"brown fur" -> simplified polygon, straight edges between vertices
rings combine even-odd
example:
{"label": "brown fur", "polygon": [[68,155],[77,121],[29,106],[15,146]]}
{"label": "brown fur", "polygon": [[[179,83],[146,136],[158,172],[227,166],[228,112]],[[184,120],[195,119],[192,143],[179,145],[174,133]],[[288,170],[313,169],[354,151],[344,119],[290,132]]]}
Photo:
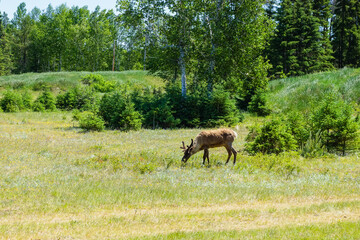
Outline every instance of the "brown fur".
{"label": "brown fur", "polygon": [[190,146],[185,147],[184,142],[182,149],[184,149],[184,156],[182,161],[186,162],[192,155],[202,150],[204,150],[203,160],[203,164],[205,164],[205,159],[207,159],[209,165],[209,153],[208,149],[218,147],[225,147],[228,152],[228,158],[225,164],[227,164],[232,154],[234,154],[234,165],[236,162],[236,157],[237,153],[232,146],[233,142],[237,136],[236,132],[230,129],[218,129],[214,130],[203,131],[197,135],[194,141],[193,140]]}

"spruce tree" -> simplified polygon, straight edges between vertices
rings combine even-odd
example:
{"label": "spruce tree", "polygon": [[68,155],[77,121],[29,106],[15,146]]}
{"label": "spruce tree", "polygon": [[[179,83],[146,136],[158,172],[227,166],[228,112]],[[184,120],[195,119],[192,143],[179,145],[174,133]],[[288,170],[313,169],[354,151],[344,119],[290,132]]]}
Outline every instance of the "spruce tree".
{"label": "spruce tree", "polygon": [[13,67],[12,62],[10,50],[10,46],[8,42],[7,33],[6,35],[5,27],[3,23],[3,16],[0,11],[0,76],[10,74]]}
{"label": "spruce tree", "polygon": [[332,42],[334,51],[335,63],[337,67],[341,68],[345,66],[356,67],[360,67],[360,2],[357,0],[337,0],[334,7],[334,18],[332,22],[333,34],[332,38],[333,40]]}
{"label": "spruce tree", "polygon": [[[321,3],[313,0],[283,0],[280,5],[276,19],[278,24],[276,33],[270,44],[273,48],[269,57],[270,61],[273,66],[271,73],[276,77],[301,75],[315,72],[328,70],[333,68],[331,61],[331,49],[328,36],[329,31],[324,19],[328,18],[328,13],[329,9],[325,2]],[[317,11],[321,8],[321,13]],[[326,7],[322,9],[325,5]]]}

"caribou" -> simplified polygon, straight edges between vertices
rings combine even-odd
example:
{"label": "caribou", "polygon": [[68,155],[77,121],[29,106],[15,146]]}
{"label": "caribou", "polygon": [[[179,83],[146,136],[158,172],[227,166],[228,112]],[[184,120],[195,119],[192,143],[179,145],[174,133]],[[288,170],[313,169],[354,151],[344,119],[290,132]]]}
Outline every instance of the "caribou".
{"label": "caribou", "polygon": [[186,163],[189,158],[196,153],[203,150],[204,151],[203,160],[203,165],[205,165],[205,161],[207,158],[207,162],[209,166],[209,149],[219,147],[225,147],[228,153],[228,157],[226,163],[227,164],[230,159],[232,154],[234,155],[234,159],[233,164],[237,163],[236,162],[236,158],[237,154],[236,150],[232,146],[233,142],[237,136],[236,132],[230,129],[219,129],[215,130],[201,131],[195,138],[195,140],[191,139],[191,144],[185,147],[184,141],[182,141],[182,146],[179,148],[183,149],[184,155],[182,159],[182,163]]}

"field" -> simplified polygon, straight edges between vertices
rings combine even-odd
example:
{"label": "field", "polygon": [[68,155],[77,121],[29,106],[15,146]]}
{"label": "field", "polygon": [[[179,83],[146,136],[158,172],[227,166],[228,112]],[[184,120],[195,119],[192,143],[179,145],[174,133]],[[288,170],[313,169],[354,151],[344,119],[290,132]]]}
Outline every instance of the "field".
{"label": "field", "polygon": [[[202,129],[154,130],[145,130],[125,132],[107,130],[103,132],[82,132],[73,121],[69,112],[42,113],[23,112],[19,113],[0,113],[0,239],[7,239],[360,239],[360,177],[359,158],[357,154],[341,157],[329,155],[321,159],[304,159],[294,152],[276,156],[248,156],[239,152],[237,165],[223,165],[227,156],[225,149],[210,150],[211,167],[201,166],[202,154],[194,155],[184,167],[180,163],[182,153],[180,147],[182,139],[187,143]],[[239,136],[234,145],[235,149],[242,149],[247,131],[245,127],[255,122],[255,118],[247,116],[245,122],[234,128]]]}
{"label": "field", "polygon": [[[180,161],[182,156],[181,140],[187,144],[203,129],[145,130],[124,132],[113,130],[106,130],[102,132],[85,132],[78,127],[78,123],[73,121],[71,112],[38,112],[0,113],[0,239],[360,239],[360,183],[359,152],[353,152],[345,157],[329,154],[318,159],[304,158],[294,151],[277,155],[262,155],[250,156],[242,152],[249,126],[265,120],[245,114],[245,121],[232,128],[239,134],[233,148],[239,150],[237,164],[224,165],[228,153],[222,148],[210,150],[210,166],[202,166],[202,153],[195,154],[184,166]],[[276,113],[295,109],[306,112],[327,93],[339,94],[350,102],[358,102],[359,97],[360,69],[343,69],[335,72],[322,73],[270,82],[269,105]],[[75,86],[86,72],[28,74],[0,77],[0,94],[10,88],[20,92],[30,90],[37,96],[42,89],[36,86],[43,84],[49,85],[55,94]],[[116,73],[98,72],[107,80],[111,80],[134,87],[160,87],[165,85],[160,78],[148,75],[142,70]]]}

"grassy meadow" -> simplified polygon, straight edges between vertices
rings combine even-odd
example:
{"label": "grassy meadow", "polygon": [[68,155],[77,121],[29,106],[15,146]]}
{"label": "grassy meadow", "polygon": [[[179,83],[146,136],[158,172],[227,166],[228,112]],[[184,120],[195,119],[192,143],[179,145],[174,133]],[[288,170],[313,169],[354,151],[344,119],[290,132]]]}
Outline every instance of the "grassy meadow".
{"label": "grassy meadow", "polygon": [[[36,112],[0,113],[0,239],[360,239],[360,180],[359,153],[355,152],[343,157],[329,154],[321,158],[304,158],[295,152],[285,153],[278,155],[262,155],[250,156],[242,151],[248,131],[247,127],[265,119],[246,115],[244,121],[233,128],[238,134],[233,147],[239,151],[236,165],[224,165],[227,155],[225,148],[210,149],[210,166],[202,166],[202,152],[190,158],[186,165],[181,164],[181,140],[188,144],[202,129],[147,130],[123,132],[114,130],[106,130],[102,132],[83,132],[72,119],[72,112]],[[298,78],[270,82],[272,105],[275,109],[287,110],[286,101],[293,108],[296,102],[290,97],[303,92],[305,87],[309,93],[320,83],[340,90],[349,85],[347,93],[355,94],[360,69],[345,69],[337,72],[316,74],[301,78],[304,84],[297,83]],[[0,91],[10,87],[32,86],[39,82],[51,82],[56,85],[67,87],[80,79],[83,73],[47,73],[0,77]],[[141,71],[118,73],[99,73],[121,83],[137,83],[141,86],[164,86],[162,81]]]}
{"label": "grassy meadow", "polygon": [[[237,164],[225,166],[226,149],[214,149],[210,151],[211,167],[201,166],[202,157],[200,153],[192,157],[185,167],[180,164],[182,152],[179,148],[182,140],[188,141],[198,133],[201,129],[155,130],[145,130],[125,132],[107,130],[103,132],[83,132],[71,121],[71,114],[66,112],[44,113],[0,113],[0,238],[5,239],[199,239],[304,239],[310,238],[329,239],[340,238],[359,239],[360,211],[360,176],[359,159],[357,154],[345,157],[330,156],[320,159],[304,159],[294,152],[276,156],[248,156],[239,152]],[[255,120],[249,116],[244,123],[236,127],[239,137],[233,146],[241,150],[247,131],[245,127]]]}

